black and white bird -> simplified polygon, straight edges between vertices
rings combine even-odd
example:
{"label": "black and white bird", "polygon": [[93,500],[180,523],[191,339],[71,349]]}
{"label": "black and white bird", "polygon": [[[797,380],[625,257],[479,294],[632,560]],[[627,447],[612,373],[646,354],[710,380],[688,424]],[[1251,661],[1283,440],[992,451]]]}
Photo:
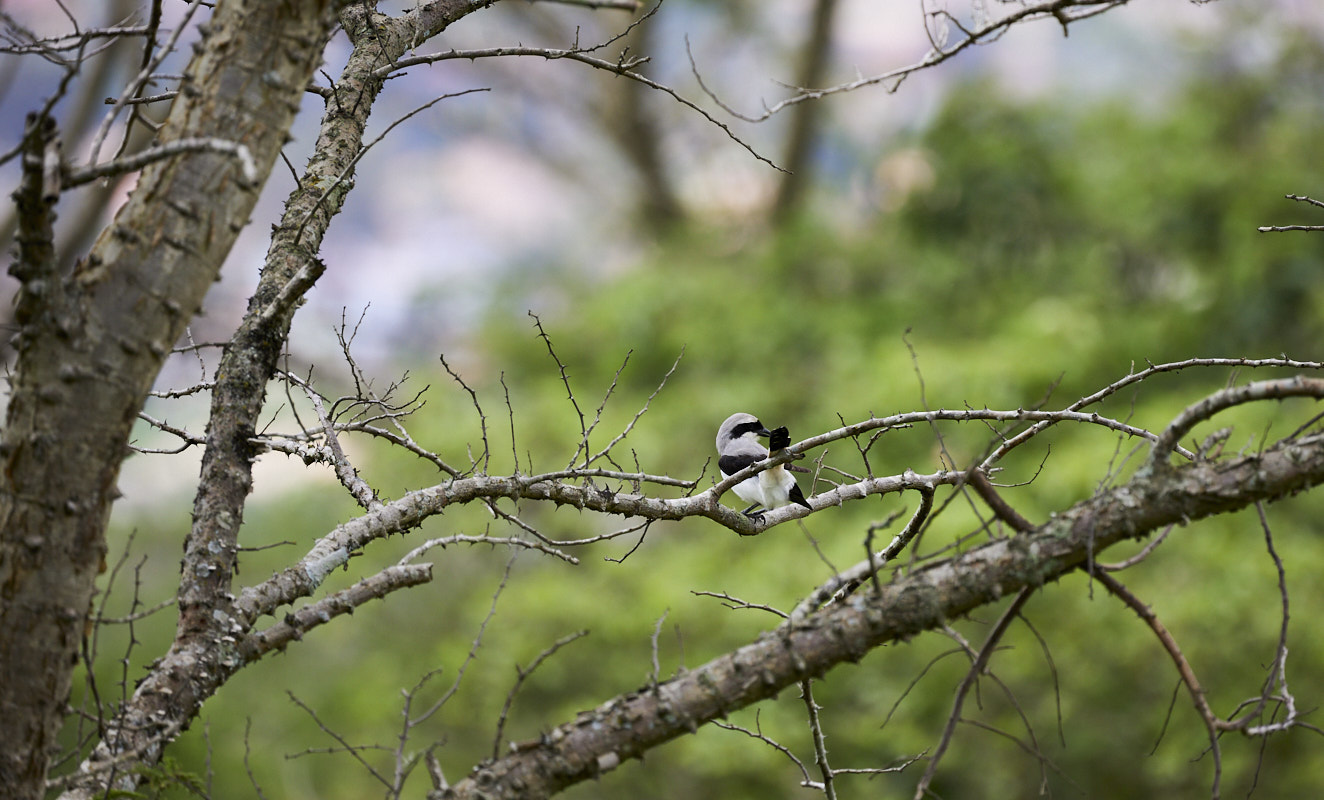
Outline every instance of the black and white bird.
{"label": "black and white bird", "polygon": [[[718,466],[723,477],[730,477],[752,464],[767,458],[771,452],[758,441],[758,437],[768,437],[773,451],[778,451],[790,445],[788,428],[782,427],[770,431],[753,415],[746,413],[736,413],[727,418],[720,427],[716,439],[716,447],[719,455]],[[761,472],[735,485],[733,490],[737,496],[751,504],[743,513],[750,514],[753,509],[761,505],[765,511],[793,503],[812,509],[800,489],[793,475],[781,464]]]}

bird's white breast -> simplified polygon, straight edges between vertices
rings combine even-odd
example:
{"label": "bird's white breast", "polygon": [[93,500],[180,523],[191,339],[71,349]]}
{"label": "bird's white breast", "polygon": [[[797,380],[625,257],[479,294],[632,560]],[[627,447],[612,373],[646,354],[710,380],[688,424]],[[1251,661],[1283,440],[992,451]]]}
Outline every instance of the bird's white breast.
{"label": "bird's white breast", "polygon": [[789,487],[793,480],[783,467],[780,466],[761,472],[758,476],[762,498],[759,502],[763,504],[765,508],[771,509],[786,505],[789,501]]}

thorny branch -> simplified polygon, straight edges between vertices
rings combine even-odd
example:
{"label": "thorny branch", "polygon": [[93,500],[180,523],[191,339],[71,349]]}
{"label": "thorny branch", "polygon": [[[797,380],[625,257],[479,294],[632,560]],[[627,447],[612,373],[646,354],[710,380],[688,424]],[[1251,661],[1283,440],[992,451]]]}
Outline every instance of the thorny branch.
{"label": "thorny branch", "polygon": [[[1222,732],[1239,731],[1248,736],[1264,736],[1285,731],[1301,723],[1295,701],[1287,686],[1286,670],[1289,600],[1283,563],[1274,548],[1271,530],[1261,502],[1257,501],[1255,506],[1264,535],[1267,551],[1275,566],[1282,607],[1282,619],[1276,651],[1259,697],[1242,703],[1237,710],[1250,706],[1250,710],[1235,719],[1224,719],[1215,714],[1207,701],[1207,693],[1171,632],[1158,618],[1154,611],[1124,585],[1106,572],[1095,573],[1094,577],[1147,623],[1177,668],[1181,683],[1187,690],[1209,737],[1209,748],[1214,766],[1211,793],[1214,798],[1219,798],[1222,772],[1222,752],[1219,738]],[[1287,710],[1282,720],[1256,725],[1251,724],[1262,718],[1264,710],[1271,702]]]}
{"label": "thorny branch", "polygon": [[[723,491],[735,481],[841,439],[875,435],[882,430],[910,429],[920,423],[959,423],[989,420],[1029,425],[1024,432],[1001,442],[1004,451],[1052,425],[1067,422],[1100,427],[1153,442],[1153,452],[1185,452],[1175,443],[1192,425],[1228,408],[1257,400],[1291,396],[1324,397],[1324,381],[1307,377],[1254,383],[1219,391],[1178,415],[1161,434],[1081,410],[1083,401],[1063,410],[938,409],[872,418],[814,436],[698,494],[667,498],[641,492],[646,485],[691,490],[694,482],[645,472],[574,468],[529,475],[449,474],[444,482],[379,503],[326,535],[298,563],[263,582],[243,589],[234,605],[244,631],[241,648],[249,660],[282,646],[363,602],[427,580],[429,565],[409,564],[430,549],[451,544],[485,544],[536,550],[577,564],[561,547],[608,538],[601,535],[573,541],[554,541],[495,504],[509,499],[555,503],[648,521],[704,516],[743,534],[756,532],[809,512],[798,507],[778,509],[756,524],[718,502]],[[907,546],[932,512],[934,490],[943,485],[955,486],[984,474],[981,467],[964,472],[915,473],[854,479],[811,497],[814,514],[860,497],[915,489],[920,493],[921,505],[890,544],[811,593],[795,610],[782,630],[792,631],[841,606],[835,602],[818,611],[829,599],[841,600],[864,581],[873,578]],[[313,597],[330,570],[346,564],[351,556],[388,536],[407,531],[449,507],[473,502],[484,503],[531,538],[448,535],[421,543],[392,568],[312,604],[259,633],[250,632],[258,619],[300,599]],[[305,458],[346,466],[343,453],[330,446],[313,447],[314,439],[331,443],[339,432],[369,432],[361,421],[338,422],[325,410],[320,397],[305,380],[285,376],[302,387],[318,418],[317,428],[287,435],[269,434],[259,438],[266,446],[291,452],[300,447]],[[989,485],[981,492],[997,515],[1022,536],[1037,530],[1002,500]],[[408,449],[443,464],[441,457],[415,443],[393,415],[397,442],[410,442]],[[624,481],[637,489],[631,493],[604,491],[585,481],[594,478]],[[343,398],[335,404],[346,409],[383,405],[384,399]],[[1194,360],[1148,368],[1146,376],[1212,362]],[[620,444],[647,409],[647,403],[602,453]],[[1241,366],[1314,365],[1272,358],[1258,362],[1235,362]],[[880,602],[889,595],[889,588],[877,582],[869,602]],[[583,418],[579,453],[587,453],[588,419]],[[476,392],[461,381],[481,418],[485,418]],[[1131,382],[1127,378],[1090,397],[1096,400]],[[574,402],[566,368],[548,344]],[[369,382],[355,372],[356,385],[364,393]],[[1107,545],[1098,538],[1091,547]]]}
{"label": "thorny branch", "polygon": [[[931,49],[918,61],[906,66],[822,88],[808,87],[792,87],[794,95],[770,105],[765,104],[762,113],[752,114],[741,112],[723,100],[704,83],[698,66],[690,53],[691,70],[701,89],[726,112],[743,121],[755,123],[762,122],[791,106],[882,84],[889,93],[895,92],[909,75],[945,62],[972,46],[990,43],[1018,24],[1038,19],[1054,18],[1059,22],[1065,34],[1070,24],[1104,12],[1113,7],[1126,4],[1130,0],[1040,0],[1014,4],[999,4],[1010,9],[1000,16],[991,15],[967,25],[945,10],[925,11],[925,26],[930,36]],[[962,34],[954,41],[950,41],[949,28],[955,28]],[[977,9],[986,9],[985,4],[978,4]]]}
{"label": "thorny branch", "polygon": [[[472,472],[461,474],[439,456],[413,440],[398,421],[403,414],[388,410],[372,420],[345,420],[324,408],[320,396],[308,387],[308,397],[321,424],[286,435],[266,434],[240,440],[243,444],[297,454],[310,461],[323,461],[336,467],[346,488],[368,512],[326,534],[301,561],[266,581],[245,588],[235,607],[238,617],[219,639],[250,661],[289,644],[318,627],[372,599],[378,599],[395,590],[428,582],[432,565],[408,563],[432,549],[452,544],[500,544],[512,550],[533,549],[575,564],[578,560],[560,551],[557,547],[596,541],[612,536],[589,536],[570,542],[548,540],[514,514],[496,509],[498,501],[548,502],[648,521],[703,516],[742,534],[758,533],[792,518],[825,511],[847,501],[872,495],[914,490],[921,494],[921,506],[903,532],[878,554],[869,545],[867,560],[856,566],[856,579],[874,578],[875,591],[852,605],[836,603],[821,607],[835,593],[842,591],[843,581],[823,596],[823,587],[813,594],[814,602],[802,603],[773,640],[744,648],[784,648],[753,664],[771,665],[755,691],[721,696],[717,709],[683,695],[683,690],[694,685],[689,674],[659,684],[655,659],[652,681],[654,711],[683,707],[682,726],[692,726],[725,713],[727,707],[755,701],[778,686],[802,685],[823,782],[817,786],[833,796],[832,776],[854,770],[835,770],[828,766],[825,741],[811,693],[812,677],[845,660],[852,660],[869,647],[931,627],[934,619],[922,613],[888,628],[869,613],[884,609],[913,610],[901,586],[923,592],[949,584],[960,567],[982,568],[1000,559],[1015,561],[1020,573],[1000,573],[962,599],[941,598],[941,616],[965,611],[1016,585],[1026,566],[1041,566],[1012,551],[1016,540],[996,541],[946,561],[931,563],[894,585],[884,587],[878,580],[878,571],[908,545],[930,515],[936,487],[972,481],[998,517],[1027,539],[1055,525],[1053,536],[1062,540],[1077,531],[1050,521],[1036,528],[1003,502],[987,482],[986,474],[1009,450],[1053,425],[1070,422],[1102,427],[1153,443],[1151,465],[1156,471],[1174,472],[1180,468],[1199,490],[1201,479],[1209,491],[1171,509],[1158,509],[1172,518],[1184,520],[1249,502],[1255,504],[1310,485],[1324,477],[1324,467],[1312,460],[1320,458],[1321,443],[1316,435],[1285,442],[1254,455],[1219,463],[1217,471],[1204,464],[1176,467],[1168,460],[1172,451],[1190,460],[1196,457],[1178,443],[1192,426],[1229,407],[1261,399],[1301,396],[1318,398],[1324,395],[1324,381],[1307,378],[1262,382],[1220,392],[1184,412],[1159,434],[1119,421],[1079,411],[1122,387],[1164,371],[1211,365],[1267,366],[1319,369],[1320,364],[1282,359],[1247,360],[1203,359],[1149,367],[1061,411],[932,410],[870,419],[813,437],[696,495],[677,498],[649,496],[643,486],[692,491],[699,482],[636,470],[588,468],[602,458],[611,462],[611,450],[626,439],[648,407],[647,402],[621,433],[596,454],[589,449],[589,437],[601,416],[601,407],[591,426],[570,392],[578,416],[582,438],[567,470],[521,476],[517,454],[514,473],[506,477],[486,474],[489,455],[485,418],[473,391],[474,404],[484,422],[482,457],[471,460]],[[1004,441],[977,468],[964,473],[946,470],[923,476],[908,470],[900,476],[875,477],[872,472],[812,497],[813,512],[796,507],[781,509],[754,523],[720,504],[719,497],[739,481],[843,438],[855,440],[865,434],[906,428],[919,422],[967,422],[976,420],[1026,424],[1021,433]],[[743,116],[722,105],[741,119],[762,120],[789,105],[874,84],[888,84],[893,91],[907,75],[950,58],[968,46],[992,40],[1018,21],[1053,16],[1062,26],[1099,13],[1127,0],[1057,0],[1024,4],[1002,17],[966,23],[943,10],[926,12],[933,49],[919,64],[821,90],[806,88],[757,116]],[[259,618],[303,598],[313,598],[330,570],[347,564],[349,557],[395,533],[403,533],[452,506],[471,502],[487,504],[493,513],[535,538],[451,535],[432,539],[412,549],[401,561],[341,591],[311,601],[263,630],[255,630]],[[240,166],[246,184],[256,183],[259,174],[252,155],[243,143],[212,137],[191,137],[172,140],[154,149],[77,169],[62,167],[53,144],[25,154],[25,180],[43,179],[40,192],[29,186],[31,196],[42,202],[52,201],[58,192],[105,176],[141,169],[152,163],[188,152],[213,152],[230,156]],[[1284,571],[1260,508],[1268,550],[1278,570],[1283,606],[1283,623],[1278,650],[1262,694],[1252,702],[1253,708],[1238,720],[1222,721],[1210,712],[1195,677],[1170,635],[1158,634],[1177,664],[1201,714],[1209,724],[1216,762],[1218,757],[1216,731],[1241,730],[1250,735],[1266,735],[1299,724],[1293,698],[1287,689],[1286,672],[1287,595]],[[148,27],[87,30],[48,40],[5,34],[10,44],[0,47],[0,52],[34,52],[59,64],[62,51],[80,50],[95,40],[128,36],[143,36],[147,40],[140,71],[114,102],[94,139],[90,161],[95,163],[115,120],[125,108],[157,98],[141,96],[145,85],[156,79],[161,60],[174,49],[190,15],[205,3],[196,1],[189,4],[184,20],[161,47],[153,49],[159,17]],[[447,475],[447,481],[391,501],[381,501],[356,475],[337,437],[344,433],[360,433],[388,441],[432,462]],[[618,75],[665,93],[701,115],[762,161],[770,163],[737,137],[729,127],[671,89],[637,72],[648,60],[623,54],[614,61],[591,55],[616,39],[592,47],[556,49],[515,47],[441,53],[429,56],[393,57],[369,73],[378,81],[408,66],[452,59],[470,59],[503,56],[528,56],[575,61]],[[58,788],[83,782],[89,773],[115,772],[154,762],[161,748],[189,724],[197,707],[184,704],[168,708],[173,715],[154,722],[150,735],[104,759],[90,763],[83,772],[51,784]],[[311,224],[320,229],[318,214],[330,215],[328,200],[346,187],[348,176],[373,142],[358,148],[349,160],[326,174],[309,174],[299,214],[285,222],[294,246],[309,245],[304,233]],[[1077,520],[1085,520],[1092,529],[1087,543],[1091,559],[1094,549],[1153,528],[1154,520],[1122,514],[1122,522],[1113,526],[1110,539],[1092,528],[1108,528],[1106,499],[1131,490],[1157,506],[1168,486],[1131,484],[1082,504]],[[288,328],[288,316],[322,270],[313,246],[276,292],[267,294],[256,320],[266,333]],[[661,731],[653,741],[627,741],[591,759],[593,769],[551,775],[553,781],[570,782],[612,767],[625,758],[640,756],[651,746],[681,733],[679,727]],[[183,448],[206,442],[204,438],[144,414],[142,418],[157,429],[180,438]],[[1095,576],[1145,617],[1142,603],[1105,572],[1095,571]],[[398,795],[405,772],[402,735],[394,781],[373,770],[373,774]],[[839,639],[836,650],[825,656],[812,650],[813,635],[825,631]],[[1251,726],[1272,702],[1288,709],[1282,721]],[[982,672],[997,637],[991,635],[967,677],[967,685]],[[1240,471],[1264,479],[1251,486],[1246,482],[1229,494],[1223,481]],[[593,478],[628,482],[634,490],[628,494],[596,489]],[[563,0],[590,6],[619,8],[636,5],[625,0]],[[1071,569],[1082,545],[1078,537],[1071,542],[1077,549],[1061,551],[1063,570]],[[512,761],[490,765],[499,780],[521,768],[519,763]],[[533,760],[552,747],[540,742],[513,755]],[[571,636],[541,654],[527,670],[519,670],[520,682]],[[355,397],[366,408],[382,408],[382,401],[366,392]],[[926,774],[925,784],[951,738],[946,732]],[[854,630],[847,621],[869,630],[867,636],[849,641],[845,635]],[[426,4],[414,12],[420,19],[425,13],[440,14],[440,4]],[[182,664],[172,661],[152,668],[158,672],[179,669]],[[617,699],[620,706],[650,701],[636,696]],[[393,432],[370,424],[384,417],[396,428]],[[1260,230],[1317,230],[1320,226],[1290,226]],[[712,678],[719,670],[710,664],[696,671]],[[1013,607],[1022,602],[1032,587],[1022,586]],[[213,691],[217,686],[190,686],[189,693]],[[580,733],[574,725],[562,727],[570,740]],[[481,628],[465,664],[472,660],[482,635]],[[340,101],[338,90],[321,95],[330,102]],[[1148,620],[1158,633],[1162,624],[1149,612]],[[134,611],[122,619],[131,622],[147,612]],[[196,391],[211,391],[216,385],[204,381]],[[953,27],[961,34],[954,44],[948,41]],[[1294,200],[1324,205],[1307,197],[1288,196]],[[358,748],[342,741],[347,750],[359,758]],[[162,399],[194,392],[193,388],[176,394],[164,393]],[[511,445],[514,452],[514,419],[511,413]],[[455,687],[423,718],[429,715],[454,692]],[[42,258],[29,258],[24,263],[43,264]],[[1043,538],[1045,550],[1053,545],[1053,539]],[[580,468],[574,468],[581,452],[585,455]],[[507,709],[519,686],[518,682],[507,701]],[[750,603],[740,607],[773,609]],[[959,700],[952,719],[953,727],[960,707]],[[1158,480],[1152,476],[1140,475],[1142,480]],[[1188,488],[1170,490],[1176,496]],[[445,27],[439,23],[428,35]],[[159,2],[152,7],[159,16]]]}
{"label": "thorny branch", "polygon": [[558,639],[537,655],[527,668],[522,668],[516,665],[516,681],[507,695],[499,716],[493,742],[492,759],[498,757],[508,714],[520,689],[525,682],[540,665],[562,648],[571,643],[588,635],[588,630],[581,630]]}
{"label": "thorny branch", "polygon": [[[808,677],[820,675],[838,663],[857,660],[872,647],[930,629],[1008,593],[1029,590],[1087,563],[1088,554],[1180,519],[1189,521],[1245,505],[1226,492],[1281,495],[1324,480],[1324,437],[1317,434],[1215,464],[1204,462],[1181,466],[1179,479],[1171,482],[1163,476],[1139,476],[1060,513],[1031,533],[997,539],[945,561],[926,565],[884,587],[881,596],[862,594],[849,603],[829,606],[733,652],[652,688],[621,696],[547,734],[542,745],[481,766],[470,778],[451,787],[449,797],[492,797],[516,797],[543,797],[598,774],[708,721],[769,696]],[[643,730],[632,720],[652,719],[653,726]],[[1298,471],[1307,464],[1308,477]]]}

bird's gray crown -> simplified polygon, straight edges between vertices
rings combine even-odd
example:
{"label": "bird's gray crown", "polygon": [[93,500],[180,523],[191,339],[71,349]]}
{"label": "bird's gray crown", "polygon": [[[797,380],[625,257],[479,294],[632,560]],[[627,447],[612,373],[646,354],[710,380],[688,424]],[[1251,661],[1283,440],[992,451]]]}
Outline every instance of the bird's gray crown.
{"label": "bird's gray crown", "polygon": [[758,418],[751,414],[740,412],[732,415],[725,420],[720,427],[716,439],[716,446],[719,452],[725,450],[724,446],[731,442],[739,439],[752,432],[761,435],[767,435],[767,431]]}

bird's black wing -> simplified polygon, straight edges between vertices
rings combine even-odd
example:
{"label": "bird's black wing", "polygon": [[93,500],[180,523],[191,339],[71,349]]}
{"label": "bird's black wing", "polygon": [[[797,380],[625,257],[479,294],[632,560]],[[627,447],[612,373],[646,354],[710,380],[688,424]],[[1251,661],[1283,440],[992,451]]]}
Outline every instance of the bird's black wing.
{"label": "bird's black wing", "polygon": [[718,463],[719,469],[723,475],[728,476],[732,475],[757,462],[763,460],[764,456],[751,454],[743,454],[739,455],[725,455],[720,457]]}

